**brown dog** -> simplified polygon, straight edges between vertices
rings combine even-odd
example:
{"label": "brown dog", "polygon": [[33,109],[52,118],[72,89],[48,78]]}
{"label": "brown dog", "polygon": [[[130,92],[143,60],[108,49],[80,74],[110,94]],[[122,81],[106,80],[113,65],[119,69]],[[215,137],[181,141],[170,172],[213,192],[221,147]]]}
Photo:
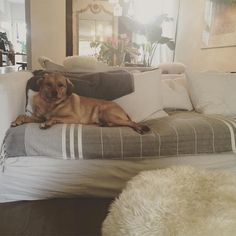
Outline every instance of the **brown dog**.
{"label": "brown dog", "polygon": [[12,124],[13,127],[20,125],[24,123],[41,123],[39,128],[45,129],[50,127],[55,124],[59,123],[92,124],[98,124],[101,126],[127,126],[133,128],[137,133],[143,134],[149,131],[149,127],[133,122],[122,108],[114,102],[90,98],[79,96],[72,92],[73,86],[71,82],[62,75],[58,73],[54,73],[50,74],[45,74],[44,78],[40,79],[39,81],[40,90],[33,98],[33,116],[20,115]]}

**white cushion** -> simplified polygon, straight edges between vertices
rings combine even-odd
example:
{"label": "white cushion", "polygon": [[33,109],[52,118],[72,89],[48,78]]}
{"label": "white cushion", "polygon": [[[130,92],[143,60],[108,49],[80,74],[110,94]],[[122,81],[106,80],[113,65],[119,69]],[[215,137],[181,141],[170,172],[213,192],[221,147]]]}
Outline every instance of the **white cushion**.
{"label": "white cushion", "polygon": [[1,115],[0,130],[0,147],[2,142],[5,135],[6,130],[9,128],[11,122],[16,119],[16,118],[19,114],[23,114],[25,106],[25,90],[26,84],[28,79],[32,77],[32,73],[27,71],[20,71],[22,72],[17,72],[9,73],[2,75],[0,75],[0,103],[1,111],[2,117]]}
{"label": "white cushion", "polygon": [[138,73],[134,73],[134,85],[135,91],[132,93],[122,97],[115,100],[114,101],[120,105],[129,115],[131,119],[137,122],[160,117],[167,116],[167,114],[163,111],[162,106],[161,82],[161,77],[160,70],[155,70],[151,71]]}
{"label": "white cushion", "polygon": [[39,92],[34,91],[30,89],[29,89],[27,93],[28,100],[26,104],[25,113],[26,115],[31,116],[33,113],[33,99],[34,95],[35,95]]}
{"label": "white cushion", "polygon": [[236,75],[228,73],[218,73],[208,72],[196,73],[187,71],[187,79],[188,77],[190,95],[194,106],[197,111],[206,114],[219,114],[232,117],[236,117],[236,91],[235,93],[236,85]]}
{"label": "white cushion", "polygon": [[159,68],[160,70],[161,68],[162,73],[165,74],[181,74],[185,72],[186,66],[182,63],[162,63],[158,66]]}
{"label": "white cushion", "polygon": [[38,61],[42,67],[48,71],[58,71],[65,72],[63,71],[74,72],[103,72],[111,70],[115,70],[118,68],[116,67],[111,67],[106,64],[103,63],[98,61],[95,57],[91,56],[74,56],[68,57],[63,61],[63,65],[58,64],[52,61],[51,59],[44,56],[38,57]]}
{"label": "white cushion", "polygon": [[57,64],[51,60],[51,59],[44,56],[42,56],[38,58],[38,61],[42,68],[46,69],[48,71],[65,71],[65,70],[64,66]]}
{"label": "white cushion", "polygon": [[82,68],[91,70],[95,70],[96,69],[97,59],[95,57],[91,56],[69,56],[68,58],[67,56],[63,62],[64,67],[68,70],[71,70],[77,68]]}
{"label": "white cushion", "polygon": [[70,56],[72,57],[67,57],[63,62],[64,68],[65,66],[66,71],[75,72],[102,72],[112,70],[107,64],[97,61],[97,59],[95,57],[91,56]]}
{"label": "white cushion", "polygon": [[187,88],[186,82],[186,78],[182,76],[178,77],[177,75],[174,79],[162,79],[162,88],[163,104],[163,108],[169,109],[180,110],[193,110],[193,108],[189,95]]}

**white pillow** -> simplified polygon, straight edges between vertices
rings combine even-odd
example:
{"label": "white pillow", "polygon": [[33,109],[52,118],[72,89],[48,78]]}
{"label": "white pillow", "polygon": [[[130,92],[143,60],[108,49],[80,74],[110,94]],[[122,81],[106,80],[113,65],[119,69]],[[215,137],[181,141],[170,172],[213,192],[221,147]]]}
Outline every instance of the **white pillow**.
{"label": "white pillow", "polygon": [[1,110],[0,127],[0,148],[2,142],[5,135],[6,130],[9,128],[10,124],[13,120],[15,120],[18,115],[23,114],[25,106],[25,89],[28,79],[32,77],[32,73],[28,71],[21,71],[17,72],[14,72],[0,75],[0,106]]}
{"label": "white pillow", "polygon": [[95,57],[91,56],[69,56],[64,59],[63,64],[66,69],[69,70],[76,68],[81,68],[93,70],[96,68],[97,59]]}
{"label": "white pillow", "polygon": [[27,93],[28,100],[26,104],[25,113],[26,115],[31,116],[32,116],[33,112],[33,96],[37,94],[39,92],[34,91],[30,89],[29,89]]}
{"label": "white pillow", "polygon": [[159,68],[160,70],[161,68],[162,74],[181,74],[185,72],[186,66],[182,63],[162,63],[158,66]]}
{"label": "white pillow", "polygon": [[188,72],[187,75],[189,86],[190,95],[194,106],[197,111],[206,114],[219,114],[232,117],[236,117],[236,90],[235,92],[236,86],[236,75],[228,73],[220,73],[206,72],[198,73]]}
{"label": "white pillow", "polygon": [[61,71],[59,72],[65,71],[65,70],[64,66],[57,64],[51,60],[51,59],[44,56],[40,56],[38,59],[38,61],[42,68],[46,69],[48,71]]}
{"label": "white pillow", "polygon": [[113,70],[117,70],[117,67],[111,67],[104,63],[97,61],[96,57],[88,56],[74,56],[68,57],[63,61],[63,65],[58,64],[52,61],[51,59],[44,56],[38,57],[38,61],[42,68],[46,69],[48,71],[58,71],[62,72],[66,71],[71,72],[94,72],[92,73],[99,72],[104,72]]}
{"label": "white pillow", "polygon": [[132,93],[124,96],[115,100],[114,101],[120,105],[129,115],[133,121],[140,122],[145,120],[152,119],[160,117],[167,116],[167,113],[164,112],[162,108],[161,80],[160,70],[155,70],[151,71],[138,73],[134,73],[134,87],[135,91]]}
{"label": "white pillow", "polygon": [[163,104],[163,108],[177,110],[189,110],[187,111],[193,110],[193,108],[186,85],[186,80],[185,78],[181,76],[182,77],[177,77],[174,79],[162,79],[162,90]]}
{"label": "white pillow", "polygon": [[112,70],[114,69],[106,64],[98,61],[97,60],[94,56],[69,56],[71,57],[67,57],[63,62],[64,68],[65,66],[66,71],[75,72],[102,72]]}

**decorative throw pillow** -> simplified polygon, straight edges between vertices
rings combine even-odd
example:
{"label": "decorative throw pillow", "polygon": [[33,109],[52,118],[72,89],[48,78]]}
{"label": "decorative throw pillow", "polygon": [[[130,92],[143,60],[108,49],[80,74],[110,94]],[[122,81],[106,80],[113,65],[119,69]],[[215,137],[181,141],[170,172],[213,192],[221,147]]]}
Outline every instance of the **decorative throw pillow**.
{"label": "decorative throw pillow", "polygon": [[202,72],[197,73],[188,71],[187,74],[188,84],[189,82],[190,95],[194,106],[197,111],[206,114],[219,114],[232,117],[236,117],[236,94],[235,90],[236,86],[236,74],[226,73]]}
{"label": "decorative throw pillow", "polygon": [[164,74],[181,74],[185,72],[186,66],[182,63],[162,63],[159,65],[159,69],[161,69],[163,75]]}
{"label": "decorative throw pillow", "polygon": [[64,66],[57,64],[51,60],[51,59],[44,56],[42,56],[38,58],[38,61],[42,68],[46,69],[48,71],[55,71],[62,72],[66,70]]}
{"label": "decorative throw pillow", "polygon": [[48,71],[69,72],[80,72],[78,73],[87,72],[94,73],[111,71],[112,70],[117,70],[117,67],[111,67],[104,63],[97,61],[96,57],[90,56],[74,56],[68,57],[63,61],[63,65],[58,64],[52,61],[51,59],[44,56],[38,57],[38,61],[42,68],[43,68]]}
{"label": "decorative throw pillow", "polygon": [[123,97],[113,100],[117,103],[128,113],[132,120],[139,122],[146,120],[166,116],[168,115],[163,110],[162,102],[161,85],[161,77],[160,70],[155,70],[151,71],[138,73],[134,73],[134,92]]}
{"label": "decorative throw pillow", "polygon": [[162,79],[162,91],[163,103],[163,107],[164,109],[179,110],[189,110],[187,111],[193,110],[193,108],[186,85],[186,78],[177,76],[175,79]]}

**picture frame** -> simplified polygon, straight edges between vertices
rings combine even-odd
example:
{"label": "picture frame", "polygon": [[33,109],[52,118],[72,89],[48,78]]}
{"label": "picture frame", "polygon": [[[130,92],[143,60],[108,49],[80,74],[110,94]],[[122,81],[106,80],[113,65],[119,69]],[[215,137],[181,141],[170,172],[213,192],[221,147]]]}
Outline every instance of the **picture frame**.
{"label": "picture frame", "polygon": [[228,2],[221,1],[205,0],[204,26],[202,36],[202,48],[209,48],[228,47],[232,47],[236,46],[236,1]]}

